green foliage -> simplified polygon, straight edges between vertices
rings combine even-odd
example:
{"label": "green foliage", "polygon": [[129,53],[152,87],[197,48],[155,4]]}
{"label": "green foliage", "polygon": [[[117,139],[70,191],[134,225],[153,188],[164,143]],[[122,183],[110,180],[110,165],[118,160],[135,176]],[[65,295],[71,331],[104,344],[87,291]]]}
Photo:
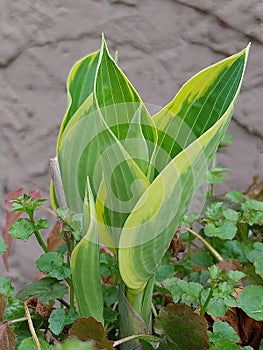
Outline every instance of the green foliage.
{"label": "green foliage", "polygon": [[69,264],[64,263],[64,258],[62,254],[55,252],[48,252],[48,253],[41,255],[41,256],[36,262],[37,268],[42,272],[46,274],[51,277],[61,280],[68,278],[70,276],[71,272],[69,265]]}
{"label": "green foliage", "polygon": [[60,283],[57,279],[49,277],[37,281],[27,285],[19,291],[17,295],[16,296],[17,298],[24,301],[33,296],[37,297],[42,303],[47,304],[51,301],[62,298],[67,292],[68,290],[66,286]]}
{"label": "green foliage", "polygon": [[12,200],[12,211],[20,212],[28,214],[30,216],[43,204],[46,202],[46,199],[41,199],[43,198],[38,199],[34,198],[28,194],[25,194],[21,196],[14,200]]}
{"label": "green foliage", "polygon": [[[42,349],[64,350],[83,349],[89,350],[102,349],[112,350],[120,345],[125,350],[141,344],[143,349],[153,349],[159,344],[159,350],[192,349],[239,349],[240,337],[228,323],[220,321],[213,322],[213,330],[207,332],[207,318],[223,316],[230,307],[238,307],[255,320],[262,321],[263,251],[262,237],[263,227],[263,203],[233,190],[222,196],[214,196],[214,186],[224,180],[224,174],[231,170],[217,167],[216,162],[208,169],[218,147],[224,147],[231,142],[231,137],[225,135],[239,92],[247,60],[248,48],[200,72],[186,83],[171,102],[152,117],[137,92],[111,56],[103,38],[101,50],[93,53],[76,63],[71,72],[67,84],[69,105],[60,129],[57,146],[57,155],[68,208],[56,208],[56,214],[62,227],[61,231],[51,233],[48,240],[59,242],[54,251],[44,241],[40,232],[50,226],[45,219],[35,219],[35,213],[45,201],[25,194],[12,202],[12,210],[24,216],[15,221],[9,231],[13,238],[26,240],[33,234],[44,251],[36,263],[37,269],[47,276],[26,286],[14,297],[14,289],[8,279],[0,277],[0,292],[5,294],[0,311],[0,326],[4,325],[5,338],[14,329],[17,336],[16,350],[35,349],[34,341],[28,328],[23,302],[34,296],[38,306],[30,306],[30,312]],[[209,187],[202,213],[189,213],[184,217],[195,191],[206,177]],[[51,183],[51,199],[56,207],[55,184]],[[8,248],[0,238],[0,254]],[[237,297],[237,287],[245,287]],[[63,342],[52,347],[53,340]],[[69,303],[63,297],[69,293]],[[150,335],[153,329],[158,337]],[[185,226],[180,236],[182,222]],[[78,313],[74,310],[76,300]]]}
{"label": "green foliage", "polygon": [[7,247],[3,238],[1,236],[0,239],[0,254],[1,254],[7,251]]}
{"label": "green foliage", "polygon": [[244,290],[239,294],[238,299],[238,306],[242,309],[252,318],[259,321],[263,321],[263,288],[262,286],[250,285],[251,286],[246,286]]}
{"label": "green foliage", "polygon": [[33,234],[35,229],[34,224],[27,219],[23,218],[21,218],[13,223],[11,228],[10,228],[9,232],[14,238],[21,239],[25,241]]}

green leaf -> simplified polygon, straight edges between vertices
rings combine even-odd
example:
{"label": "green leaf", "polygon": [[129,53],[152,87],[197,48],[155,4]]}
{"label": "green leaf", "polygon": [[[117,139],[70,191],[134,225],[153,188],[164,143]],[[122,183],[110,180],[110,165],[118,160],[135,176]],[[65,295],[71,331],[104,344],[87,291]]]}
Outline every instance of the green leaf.
{"label": "green leaf", "polygon": [[42,272],[46,274],[51,277],[53,277],[59,280],[62,280],[70,276],[71,272],[70,268],[68,264],[64,263],[64,258],[62,254],[55,252],[48,252],[48,253],[41,255],[41,256],[36,262],[37,268]]}
{"label": "green leaf", "polygon": [[92,343],[83,342],[77,339],[68,339],[62,344],[60,344],[56,346],[54,350],[91,350],[95,350],[95,348],[92,344]]}
{"label": "green leaf", "polygon": [[211,203],[207,208],[205,213],[207,218],[211,220],[216,221],[221,219],[223,214],[223,206],[222,208],[223,203],[221,202],[214,202],[216,203]]}
{"label": "green leaf", "polygon": [[12,225],[9,231],[10,235],[13,237],[17,239],[21,239],[25,241],[34,233],[35,229],[34,224],[27,219],[23,218],[16,220]]}
{"label": "green leaf", "polygon": [[69,122],[74,115],[77,110],[81,107],[93,91],[93,87],[97,64],[99,56],[99,52],[97,51],[85,57],[76,63],[71,70],[67,81],[68,103],[68,108],[61,125],[60,131],[58,139],[57,149],[59,150],[61,143],[61,138],[63,133]]}
{"label": "green leaf", "polygon": [[235,343],[239,342],[240,341],[239,337],[235,331],[227,322],[217,321],[215,321],[213,327],[213,332],[208,332],[210,341],[214,343],[218,340],[221,339],[227,339]]}
{"label": "green leaf", "polygon": [[15,290],[13,286],[12,285],[11,280],[5,277],[1,276],[0,277],[0,293],[2,293],[6,295],[6,297],[10,297],[14,294],[14,290]]}
{"label": "green leaf", "polygon": [[66,311],[62,308],[58,308],[60,309],[54,309],[51,313],[48,321],[49,323],[49,328],[53,334],[58,335],[62,332],[64,327],[66,323]]}
{"label": "green leaf", "polygon": [[235,224],[229,221],[218,221],[216,224],[212,223],[208,223],[204,228],[204,232],[207,237],[217,237],[223,240],[231,240],[235,237],[237,230],[237,228]]}
{"label": "green leaf", "polygon": [[0,239],[0,254],[1,254],[7,251],[7,246],[3,238],[1,236]]}
{"label": "green leaf", "polygon": [[16,296],[19,299],[24,301],[33,296],[37,297],[42,303],[47,304],[51,301],[61,298],[66,294],[68,289],[65,285],[59,283],[59,281],[53,278],[49,277],[42,279],[25,286],[24,288],[20,290]]}
{"label": "green leaf", "polygon": [[170,265],[160,265],[157,270],[156,273],[156,281],[160,282],[166,279],[169,279],[173,277],[174,275],[174,270],[172,266]]}
{"label": "green leaf", "polygon": [[[167,250],[177,228],[180,224],[196,189],[200,184],[202,178],[207,169],[208,164],[213,156],[225,132],[231,118],[243,75],[246,61],[247,49],[237,54],[203,71],[186,83],[175,99],[176,103],[172,102],[170,108],[173,113],[172,117],[167,111],[154,118],[157,126],[164,125],[162,129],[169,134],[167,129],[173,116],[181,117],[184,122],[191,129],[192,134],[182,131],[187,148],[179,153],[175,152],[170,162],[145,191],[126,220],[120,236],[119,251],[119,263],[121,276],[128,288],[140,290],[144,288],[148,279],[153,275],[161,260]],[[228,224],[232,230],[231,234],[224,232],[230,240],[234,235],[233,223]],[[198,138],[191,138],[193,133]],[[205,102],[211,98],[210,103]]]}
{"label": "green leaf", "polygon": [[263,203],[260,201],[255,200],[251,199],[247,199],[246,202],[242,203],[242,209],[244,212],[243,216],[243,220],[249,224],[250,225],[259,224],[263,224]]}
{"label": "green leaf", "polygon": [[[36,346],[33,338],[31,337],[24,339],[20,344],[18,348],[18,350],[36,350]],[[42,350],[51,350],[51,348],[47,342],[44,340],[45,339],[39,338],[39,340],[41,347]]]}
{"label": "green leaf", "polygon": [[83,209],[84,213],[84,228],[86,234],[73,250],[71,258],[71,267],[73,280],[75,289],[79,315],[87,317],[91,316],[103,323],[103,301],[100,271],[99,242],[95,208],[93,197],[88,178],[87,180],[86,193],[84,201],[84,205]]}
{"label": "green leaf", "polygon": [[222,298],[218,298],[212,297],[209,302],[207,308],[207,313],[215,317],[219,317],[223,316],[226,312],[228,308]]}
{"label": "green leaf", "polygon": [[114,286],[104,286],[103,291],[103,298],[105,305],[109,307],[110,306],[114,304],[117,300],[119,295],[118,289]]}
{"label": "green leaf", "polygon": [[203,287],[200,283],[194,282],[187,282],[183,280],[178,280],[177,284],[180,289],[185,293],[187,294],[188,298],[190,298],[192,300],[198,300],[201,293],[203,289]]}
{"label": "green leaf", "polygon": [[233,190],[231,191],[230,191],[226,194],[226,198],[227,198],[236,202],[240,202],[243,198],[243,194],[240,192]]}
{"label": "green leaf", "polygon": [[254,261],[255,271],[255,272],[263,278],[263,254],[258,256],[257,256]]}
{"label": "green leaf", "polygon": [[246,286],[242,292],[238,295],[238,300],[237,298],[238,305],[247,315],[254,319],[258,321],[263,321],[263,288],[262,286],[250,285],[251,286]]}
{"label": "green leaf", "polygon": [[210,347],[210,350],[240,350],[239,346],[234,343],[230,340],[226,339],[219,339],[215,344]]}
{"label": "green leaf", "polygon": [[166,343],[161,343],[159,349],[164,350],[168,349],[179,350],[191,349],[192,350],[204,350],[209,348],[208,343],[208,336],[206,331],[207,325],[205,319],[193,312],[189,306],[170,304],[161,310],[160,314],[156,317],[155,322],[154,329],[156,333],[164,337]]}
{"label": "green leaf", "polygon": [[40,206],[46,202],[46,199],[39,198],[35,198],[33,197],[29,194],[25,194],[10,202],[12,202],[12,211],[24,212],[28,214],[32,214],[35,210],[39,209]]}
{"label": "green leaf", "polygon": [[49,224],[47,220],[45,219],[41,219],[35,222],[35,230],[40,230],[49,228]]}
{"label": "green leaf", "polygon": [[246,252],[246,256],[250,262],[254,262],[256,258],[262,255],[263,255],[263,243],[261,242],[255,242],[253,245],[253,249],[248,249]]}
{"label": "green leaf", "polygon": [[223,181],[224,181],[225,177],[220,174],[222,174],[226,172],[230,172],[232,170],[228,168],[214,168],[210,170],[209,169],[207,176],[207,180],[206,180],[208,184],[214,184],[219,183]]}

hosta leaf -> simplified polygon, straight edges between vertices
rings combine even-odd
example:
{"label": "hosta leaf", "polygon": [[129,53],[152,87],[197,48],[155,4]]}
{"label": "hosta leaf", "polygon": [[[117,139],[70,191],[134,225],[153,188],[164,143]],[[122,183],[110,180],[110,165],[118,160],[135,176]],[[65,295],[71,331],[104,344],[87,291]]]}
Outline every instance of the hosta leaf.
{"label": "hosta leaf", "polygon": [[[110,55],[106,43],[103,37],[101,50],[96,77],[96,81],[94,90],[95,104],[101,111],[106,122],[120,141],[121,139],[126,149],[128,149],[131,156],[140,166],[142,170],[146,173],[148,168],[151,155],[153,151],[156,138],[156,131],[152,120],[140,97],[135,89]],[[142,158],[138,158],[138,149],[139,151]],[[135,141],[138,146],[134,147]]]}
{"label": "hosta leaf", "polygon": [[[225,96],[225,101],[219,109],[220,114],[215,108],[216,118],[207,118],[207,114],[202,114],[202,121],[198,121],[199,127],[193,123],[192,129],[195,134],[205,131],[201,136],[173,158],[170,162],[155,179],[143,194],[127,219],[121,233],[119,247],[119,265],[122,278],[128,287],[132,289],[143,289],[148,279],[153,275],[163,256],[168,248],[172,238],[184,215],[196,190],[207,170],[208,165],[215,153],[220,141],[225,133],[232,115],[244,72],[248,48],[238,54],[213,66],[215,71],[224,66],[224,76],[230,74],[232,83],[228,86],[231,91],[234,85],[234,92],[228,100],[229,91],[222,89],[221,94]],[[200,101],[196,101],[198,96],[196,87],[201,88],[204,82],[194,85],[192,80],[183,87],[183,92],[178,92],[181,98],[185,97],[187,101],[181,101],[182,105],[192,99],[192,104],[203,102],[214,92],[219,99],[220,92],[216,89],[210,89],[210,85],[216,86],[220,83],[207,77],[206,90],[207,96]],[[211,99],[210,109],[213,110],[217,105],[217,98]],[[240,68],[234,70],[235,76],[228,68],[231,64]],[[187,115],[184,121],[188,121]],[[194,118],[193,113],[190,119]]]}
{"label": "hosta leaf", "polygon": [[99,50],[87,56],[76,63],[71,70],[68,79],[67,83],[68,99],[68,108],[65,115],[61,125],[60,132],[58,139],[58,149],[60,145],[60,140],[63,133],[67,125],[71,119],[74,114],[87,98],[89,97],[93,90],[94,79],[96,71],[99,54]]}
{"label": "hosta leaf", "polygon": [[246,57],[245,50],[244,50],[213,65],[212,65],[198,73],[188,81],[183,86],[171,102],[156,114],[153,118],[158,130],[158,150],[156,153],[154,162],[159,170],[162,170],[170,160],[174,158],[182,149],[184,149],[204,133],[216,123],[228,109],[230,104],[236,99],[236,94],[240,87],[240,83],[244,70]]}
{"label": "hosta leaf", "polygon": [[103,300],[101,283],[100,272],[99,246],[95,207],[94,201],[89,182],[87,179],[87,184],[86,195],[84,201],[84,230],[87,232],[83,238],[73,250],[71,258],[71,267],[76,296],[78,307],[79,315],[87,317],[91,316],[103,323]]}
{"label": "hosta leaf", "polygon": [[[123,159],[128,159],[137,166],[140,171],[146,175],[150,176],[151,172],[149,165],[149,160],[155,144],[156,132],[153,121],[136,91],[108,53],[104,39],[98,61],[96,74],[94,78],[94,93],[88,97],[72,117],[61,137],[60,145],[58,149],[58,156],[64,189],[68,207],[73,210],[78,212],[82,211],[82,204],[84,197],[87,175],[89,179],[95,199],[102,179],[102,174],[107,175],[107,186],[110,190],[113,185],[113,191],[124,194],[123,186],[129,187],[130,183],[125,174],[130,165],[126,163],[122,164]],[[118,168],[116,171],[118,180],[111,176],[112,172],[108,168],[105,172],[106,166],[101,167],[105,159],[112,158],[114,166]],[[54,198],[54,191],[51,185],[51,197]],[[126,155],[122,156],[125,149]],[[124,173],[121,178],[119,173]],[[119,150],[121,144],[123,149]],[[133,147],[136,141],[137,146]]]}

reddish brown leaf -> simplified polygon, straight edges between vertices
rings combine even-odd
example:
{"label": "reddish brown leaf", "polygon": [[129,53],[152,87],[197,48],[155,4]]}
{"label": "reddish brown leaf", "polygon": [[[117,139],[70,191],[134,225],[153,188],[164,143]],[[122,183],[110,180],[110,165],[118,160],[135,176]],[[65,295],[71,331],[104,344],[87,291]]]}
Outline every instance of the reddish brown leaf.
{"label": "reddish brown leaf", "polygon": [[47,238],[47,246],[49,250],[50,251],[54,251],[58,248],[65,242],[61,236],[61,234],[63,226],[61,221],[59,220],[57,220],[52,230],[49,234]]}
{"label": "reddish brown leaf", "polygon": [[189,349],[194,350],[206,350],[209,348],[209,344],[207,332],[207,324],[205,318],[200,316],[192,311],[192,310],[189,306],[181,304],[170,304],[161,310],[160,314],[156,317],[154,329],[156,333],[162,335],[164,339],[164,343],[161,343],[159,349],[162,350],[174,349],[181,350]]}
{"label": "reddish brown leaf", "polygon": [[21,213],[17,212],[13,212],[11,211],[11,207],[12,205],[11,200],[17,199],[18,197],[22,195],[23,191],[23,188],[19,188],[14,191],[10,192],[5,198],[6,219],[5,225],[2,232],[2,236],[7,246],[7,250],[3,255],[3,260],[6,268],[8,271],[8,258],[10,254],[10,251],[12,243],[12,238],[9,234],[8,232],[10,228],[14,221],[16,221],[21,215]]}
{"label": "reddish brown leaf", "polygon": [[96,349],[99,349],[114,350],[113,346],[113,342],[108,340],[106,337],[106,332],[103,327],[101,323],[96,320],[92,317],[84,318],[86,317],[79,317],[74,323],[72,327],[69,332],[69,336],[71,337],[75,337],[82,341],[91,341],[95,342],[95,345]]}
{"label": "reddish brown leaf", "polygon": [[27,306],[30,308],[34,309],[38,315],[47,320],[49,319],[50,315],[54,308],[48,305],[46,305],[40,302],[40,300],[36,297],[32,297],[26,301]]}
{"label": "reddish brown leaf", "polygon": [[4,318],[6,306],[6,299],[4,294],[2,293],[0,293],[0,322],[5,320],[4,319]]}
{"label": "reddish brown leaf", "polygon": [[186,244],[181,241],[180,237],[179,232],[176,232],[176,233],[173,238],[170,245],[170,249],[172,250],[173,254],[174,257],[178,257],[178,253],[181,252],[185,252],[186,248]]}
{"label": "reddish brown leaf", "polygon": [[216,265],[222,270],[225,270],[227,272],[233,270],[237,270],[242,271],[242,265],[239,261],[232,259],[226,259],[228,260],[223,260]]}
{"label": "reddish brown leaf", "polygon": [[12,328],[8,325],[5,323],[1,323],[0,321],[0,349],[3,350],[13,350],[15,349],[15,345],[16,337],[13,328]]}

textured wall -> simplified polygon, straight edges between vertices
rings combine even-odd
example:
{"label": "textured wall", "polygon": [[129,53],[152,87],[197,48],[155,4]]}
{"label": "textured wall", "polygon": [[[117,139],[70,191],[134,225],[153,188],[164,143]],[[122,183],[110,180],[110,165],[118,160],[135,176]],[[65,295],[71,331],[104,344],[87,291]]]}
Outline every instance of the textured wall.
{"label": "textured wall", "polygon": [[[101,32],[105,33],[111,52],[119,50],[119,63],[146,102],[162,106],[172,98],[182,84],[194,73],[214,62],[240,50],[252,40],[252,46],[243,88],[230,130],[234,137],[234,143],[218,157],[220,165],[232,167],[233,171],[222,188],[232,187],[241,190],[246,187],[255,173],[260,171],[263,176],[263,118],[262,114],[263,54],[263,2],[258,0],[205,0],[201,1],[189,0],[71,0],[22,0],[16,1],[0,0],[0,183],[0,194],[2,199],[5,193],[23,185],[25,189],[40,188],[43,196],[48,197],[49,178],[48,165],[48,158],[54,155],[57,133],[66,107],[66,94],[65,85],[68,72],[76,60],[100,47]],[[11,258],[11,272],[15,277],[18,284],[27,279],[32,278],[33,265],[32,260],[40,251],[32,248],[29,255],[23,243],[16,243],[15,248],[19,255]]]}

